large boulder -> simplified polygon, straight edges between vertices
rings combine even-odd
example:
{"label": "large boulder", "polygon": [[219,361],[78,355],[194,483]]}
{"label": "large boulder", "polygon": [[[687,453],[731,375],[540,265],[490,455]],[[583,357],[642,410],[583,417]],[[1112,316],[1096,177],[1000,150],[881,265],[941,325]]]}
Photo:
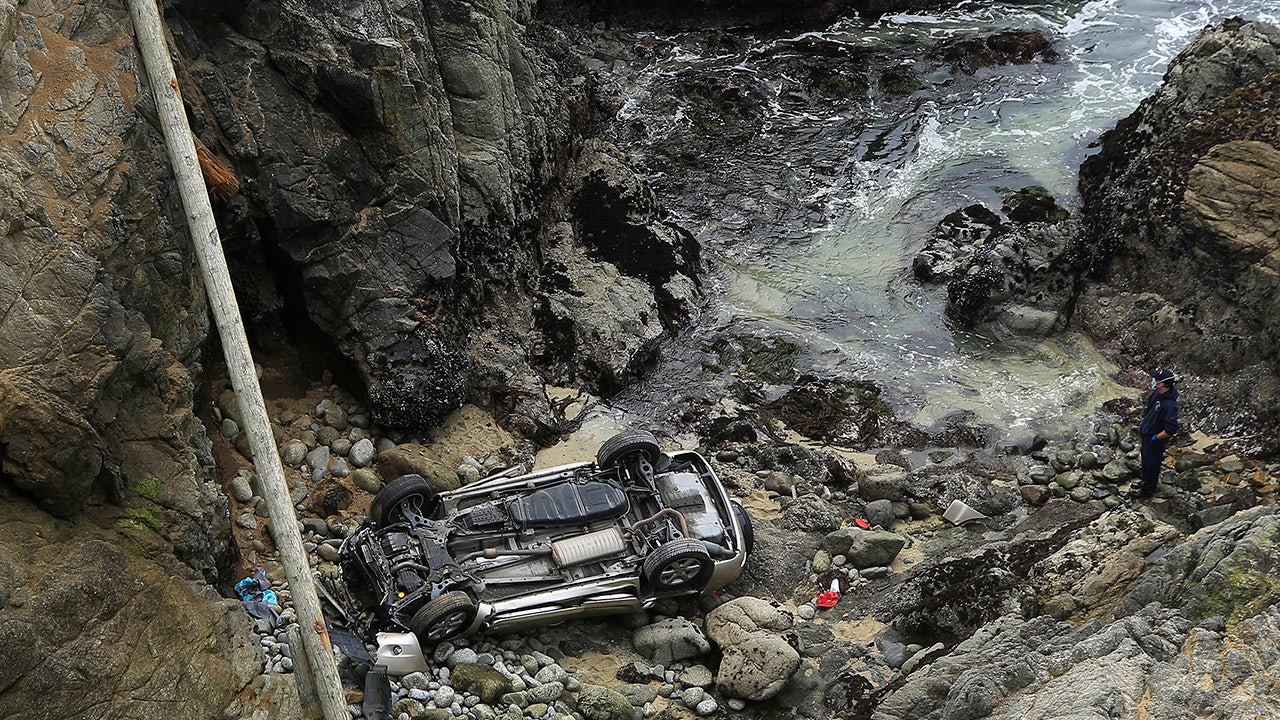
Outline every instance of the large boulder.
{"label": "large boulder", "polygon": [[841,528],[823,537],[822,545],[832,555],[845,555],[850,565],[858,569],[885,566],[889,565],[906,544],[906,538],[893,532],[881,530],[864,530],[857,528]]}
{"label": "large boulder", "polygon": [[634,632],[632,640],[637,652],[659,665],[670,666],[673,661],[680,661],[702,655],[709,651],[711,647],[700,626],[685,618],[667,618],[639,628]]}
{"label": "large boulder", "polygon": [[789,612],[759,598],[744,596],[716,607],[706,618],[707,635],[720,647],[723,654],[716,678],[717,688],[731,696],[748,700],[767,700],[782,691],[800,664],[799,652],[780,634],[792,628],[793,618]]}
{"label": "large boulder", "polygon": [[730,696],[753,701],[767,700],[777,695],[786,685],[800,664],[800,656],[796,649],[779,636],[756,634],[726,647],[716,677],[717,688]]}
{"label": "large boulder", "polygon": [[[164,542],[143,512],[119,512],[114,527],[96,529],[95,524],[111,517],[97,514],[74,525],[61,522],[26,503],[10,499],[0,504],[0,658],[0,715],[41,720],[64,718],[75,708],[94,708],[95,716],[198,720],[222,716],[259,675],[262,659],[252,620],[238,601],[226,601],[202,582],[179,578],[151,556],[164,560]],[[258,717],[253,706],[235,714],[240,717]],[[290,689],[285,689],[274,702],[288,701]],[[259,697],[265,708],[272,701]]]}
{"label": "large boulder", "polygon": [[792,628],[793,618],[789,611],[758,597],[743,596],[722,604],[710,612],[706,618],[706,631],[709,638],[722,647],[736,643],[749,636],[764,633],[780,633]]}

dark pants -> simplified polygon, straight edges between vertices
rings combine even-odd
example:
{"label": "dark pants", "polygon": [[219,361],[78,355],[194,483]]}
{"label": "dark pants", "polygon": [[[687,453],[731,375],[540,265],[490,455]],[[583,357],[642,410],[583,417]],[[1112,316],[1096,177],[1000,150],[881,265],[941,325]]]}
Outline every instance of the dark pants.
{"label": "dark pants", "polygon": [[1144,437],[1141,446],[1141,479],[1137,490],[1147,494],[1153,493],[1156,489],[1161,471],[1165,448],[1165,441],[1152,441],[1150,437]]}

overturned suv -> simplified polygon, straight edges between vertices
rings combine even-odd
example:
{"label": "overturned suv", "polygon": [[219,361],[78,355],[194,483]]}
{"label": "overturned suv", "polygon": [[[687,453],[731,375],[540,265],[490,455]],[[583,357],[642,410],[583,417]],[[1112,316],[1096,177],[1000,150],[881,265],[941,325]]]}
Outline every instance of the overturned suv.
{"label": "overturned suv", "polygon": [[372,501],[369,521],[344,541],[341,552],[343,577],[350,592],[373,614],[376,625],[412,631],[425,646],[475,631],[506,630],[578,617],[643,610],[662,597],[698,593],[718,588],[738,578],[753,542],[750,518],[740,504],[730,499],[707,461],[695,452],[663,453],[651,433],[630,430],[602,444],[595,460],[520,475],[515,468],[437,495],[420,475],[406,475],[389,482]]}

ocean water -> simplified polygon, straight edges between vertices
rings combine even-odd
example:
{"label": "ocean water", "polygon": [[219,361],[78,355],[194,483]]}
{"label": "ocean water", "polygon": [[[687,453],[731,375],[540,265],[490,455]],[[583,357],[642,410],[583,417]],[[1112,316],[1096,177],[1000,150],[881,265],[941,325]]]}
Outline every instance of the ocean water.
{"label": "ocean water", "polygon": [[[1097,137],[1155,91],[1169,62],[1206,25],[1234,16],[1280,23],[1280,7],[1270,0],[1102,0],[1093,2],[1043,4],[968,2],[936,14],[891,14],[871,23],[849,17],[822,31],[784,38],[750,37],[730,50],[677,37],[655,38],[667,46],[636,71],[621,121],[642,118],[645,132],[633,141],[638,148],[657,145],[688,122],[683,108],[660,114],[653,98],[671,77],[688,70],[749,76],[779,95],[770,99],[756,147],[715,159],[727,169],[719,182],[734,211],[668,196],[687,187],[663,187],[681,222],[696,232],[715,271],[712,307],[698,327],[676,342],[651,378],[621,399],[637,406],[656,403],[696,370],[690,356],[718,335],[782,336],[805,349],[801,367],[825,375],[871,380],[881,387],[900,416],[930,428],[961,412],[1002,431],[1066,434],[1104,399],[1139,392],[1128,384],[1141,369],[1115,367],[1075,332],[1038,340],[955,330],[944,319],[945,291],[915,283],[909,268],[934,224],[950,211],[978,201],[999,209],[1002,189],[1042,184],[1069,208],[1076,202],[1077,169]],[[785,59],[815,45],[898,48],[1006,29],[1040,29],[1055,42],[1057,62],[981,69],[963,83],[945,71],[921,78],[925,86],[906,103],[872,103],[856,112],[817,113],[787,105]]]}

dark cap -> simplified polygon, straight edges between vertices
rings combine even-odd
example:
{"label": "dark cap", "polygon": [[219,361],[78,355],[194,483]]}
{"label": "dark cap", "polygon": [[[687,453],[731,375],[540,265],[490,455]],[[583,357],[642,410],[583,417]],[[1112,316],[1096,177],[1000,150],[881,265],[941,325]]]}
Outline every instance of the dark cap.
{"label": "dark cap", "polygon": [[1161,368],[1154,368],[1149,372],[1154,381],[1171,385],[1176,382],[1176,378],[1173,372],[1167,369]]}

